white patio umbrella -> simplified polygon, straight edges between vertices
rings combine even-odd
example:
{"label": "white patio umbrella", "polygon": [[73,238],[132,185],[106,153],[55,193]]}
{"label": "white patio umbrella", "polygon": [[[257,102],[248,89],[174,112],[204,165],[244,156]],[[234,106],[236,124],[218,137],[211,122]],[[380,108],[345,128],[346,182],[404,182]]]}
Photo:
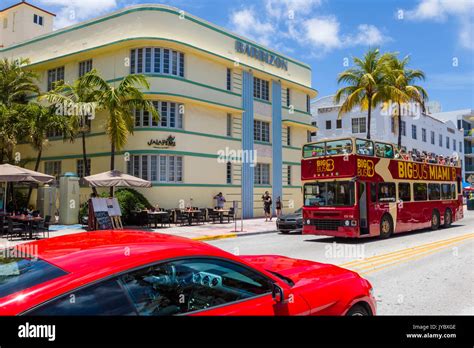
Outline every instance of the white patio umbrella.
{"label": "white patio umbrella", "polygon": [[[44,183],[48,183],[54,180],[55,177],[21,167],[8,164],[2,164],[0,167],[0,182],[5,182],[6,184],[10,182],[23,182]],[[7,191],[7,184],[5,189],[4,208],[4,212],[6,212],[6,208],[7,202],[6,203]]]}
{"label": "white patio umbrella", "polygon": [[142,187],[147,188],[152,187],[152,183],[150,181],[144,180],[140,178],[123,173],[117,170],[114,170],[85,177],[84,176],[84,180],[92,187]]}

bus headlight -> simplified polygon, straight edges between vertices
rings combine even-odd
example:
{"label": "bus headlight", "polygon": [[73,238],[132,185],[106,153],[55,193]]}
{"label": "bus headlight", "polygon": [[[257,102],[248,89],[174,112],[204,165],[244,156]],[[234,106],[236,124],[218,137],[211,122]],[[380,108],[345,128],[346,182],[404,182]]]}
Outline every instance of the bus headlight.
{"label": "bus headlight", "polygon": [[312,222],[308,219],[304,222],[306,222],[306,225],[310,225],[311,223]]}
{"label": "bus headlight", "polygon": [[351,226],[355,227],[356,225],[357,227],[357,220],[351,220]]}
{"label": "bus headlight", "polygon": [[345,220],[344,222],[345,226],[350,226],[350,220]]}

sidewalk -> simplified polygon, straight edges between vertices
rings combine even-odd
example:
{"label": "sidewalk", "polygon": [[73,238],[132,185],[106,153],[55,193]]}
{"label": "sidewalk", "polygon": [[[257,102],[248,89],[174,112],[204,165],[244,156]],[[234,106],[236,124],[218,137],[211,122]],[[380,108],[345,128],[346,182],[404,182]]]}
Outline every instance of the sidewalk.
{"label": "sidewalk", "polygon": [[[237,220],[237,231],[235,231],[235,223],[207,223],[203,225],[181,226],[172,225],[171,227],[146,229],[139,227],[127,227],[124,229],[133,230],[139,230],[169,234],[202,241],[219,239],[232,238],[268,233],[276,233],[276,218],[273,218],[271,222],[265,222],[265,218],[259,218],[255,219],[247,219],[243,221],[243,231],[241,231],[241,220]],[[86,231],[78,225],[64,226],[52,225],[50,229],[50,238],[54,237],[78,233]],[[11,246],[28,242],[31,240],[17,240],[9,241],[5,238],[0,238],[0,248],[7,245]]]}

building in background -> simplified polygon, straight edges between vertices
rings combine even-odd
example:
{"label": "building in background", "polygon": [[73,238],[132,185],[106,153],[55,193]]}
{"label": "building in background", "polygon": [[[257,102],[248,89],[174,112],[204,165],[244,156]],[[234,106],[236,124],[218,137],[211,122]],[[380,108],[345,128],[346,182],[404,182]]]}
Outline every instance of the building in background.
{"label": "building in background", "polygon": [[464,152],[465,174],[465,181],[470,183],[474,183],[474,109],[463,109],[459,110],[433,113],[433,116],[439,119],[446,121],[450,121],[456,124],[459,130],[463,133],[464,137]]}
{"label": "building in background", "polygon": [[[459,130],[455,121],[447,119],[443,120],[431,115],[414,110],[413,116],[402,116],[402,144],[407,151],[414,150],[431,152],[445,156],[451,156],[456,154],[463,160],[465,149],[463,132]],[[329,138],[348,136],[366,137],[367,129],[367,111],[355,109],[338,119],[340,104],[334,103],[334,94],[312,101],[311,110],[313,117],[313,125],[318,127],[318,131],[312,133],[313,141]],[[372,110],[371,123],[371,138],[398,144],[398,120],[392,116],[393,109],[378,107]]]}
{"label": "building in background", "polygon": [[[317,93],[311,86],[311,70],[309,66],[173,7],[151,4],[128,7],[107,15],[52,32],[52,14],[27,4],[21,3],[0,12],[6,26],[1,35],[4,47],[0,49],[0,58],[29,57],[33,69],[39,74],[42,93],[49,90],[56,81],[70,82],[94,68],[111,83],[116,84],[127,74],[142,73],[148,78],[151,88],[146,94],[161,114],[160,122],[152,120],[147,112],[136,110],[134,135],[130,137],[124,149],[116,154],[116,169],[153,181],[153,189],[141,190],[151,203],[166,208],[174,208],[187,204],[202,207],[215,206],[214,196],[222,191],[229,206],[237,200],[245,217],[262,216],[263,212],[262,194],[267,190],[282,198],[285,209],[295,210],[302,205],[300,174],[301,148],[315,128],[311,124],[310,101]],[[50,133],[49,145],[44,149],[40,171],[58,176],[66,172],[75,172],[83,176],[85,165],[90,166],[92,174],[109,170],[110,144],[105,132],[105,113],[98,113],[92,121],[87,140],[89,163],[83,163],[80,141],[73,143],[63,142],[60,134]],[[31,146],[24,144],[17,148],[23,158],[35,158],[36,154]],[[91,192],[85,187],[81,190],[84,198]],[[11,25],[23,31],[11,31]],[[12,10],[18,14],[12,20]]]}

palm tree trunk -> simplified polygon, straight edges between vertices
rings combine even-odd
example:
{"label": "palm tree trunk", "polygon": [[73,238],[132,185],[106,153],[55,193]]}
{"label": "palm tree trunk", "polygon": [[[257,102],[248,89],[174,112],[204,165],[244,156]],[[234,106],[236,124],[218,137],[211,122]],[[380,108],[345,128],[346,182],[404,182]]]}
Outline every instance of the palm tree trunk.
{"label": "palm tree trunk", "polygon": [[[87,158],[86,145],[86,141],[85,132],[81,132],[82,144],[83,157],[84,169],[84,176],[88,176],[91,174],[88,166],[87,165]],[[94,196],[98,196],[97,189],[94,187],[92,187],[92,189]]]}
{"label": "palm tree trunk", "polygon": [[372,100],[372,96],[368,96],[368,111],[367,128],[367,139],[371,139],[371,135],[370,133],[371,127],[371,116]]}
{"label": "palm tree trunk", "polygon": [[[43,147],[39,145],[38,152],[35,164],[34,171],[38,171],[42,155],[42,151]],[[32,190],[31,183],[28,192],[27,199],[27,203],[28,205],[32,194]]]}
{"label": "palm tree trunk", "polygon": [[401,149],[402,143],[402,131],[401,133],[402,128],[401,109],[401,105],[399,101],[398,103],[398,148]]}
{"label": "palm tree trunk", "polygon": [[[114,170],[115,168],[115,143],[114,139],[112,139],[111,146],[111,155],[110,166],[110,170]],[[113,195],[114,189],[113,187],[110,187],[110,197],[114,196]]]}

